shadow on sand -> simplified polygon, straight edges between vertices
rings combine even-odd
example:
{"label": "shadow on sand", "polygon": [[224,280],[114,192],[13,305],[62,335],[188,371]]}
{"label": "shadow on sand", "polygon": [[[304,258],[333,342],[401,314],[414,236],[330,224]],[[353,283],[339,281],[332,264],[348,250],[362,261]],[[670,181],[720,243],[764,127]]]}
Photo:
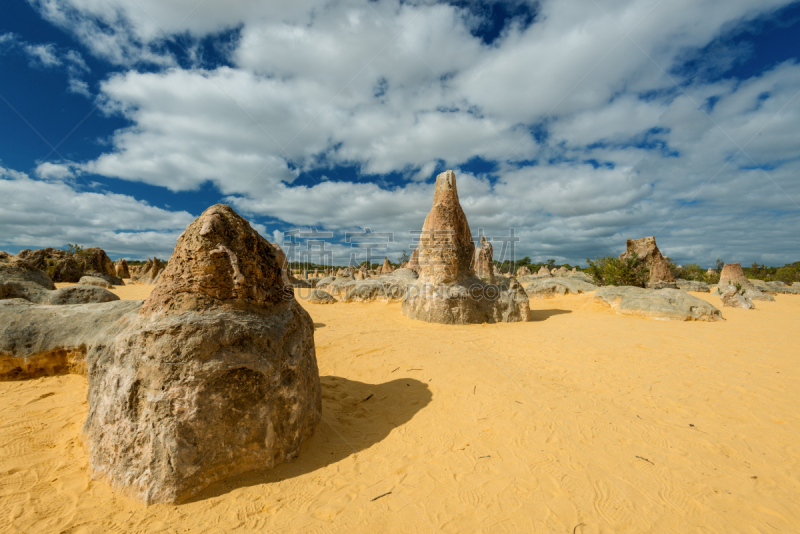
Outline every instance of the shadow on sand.
{"label": "shadow on sand", "polygon": [[213,484],[183,504],[200,501],[219,496],[238,488],[281,481],[318,470],[367,449],[386,438],[392,430],[411,420],[413,416],[431,402],[432,394],[426,383],[410,378],[401,378],[381,384],[369,384],[334,376],[322,376],[321,380],[322,396],[322,419],[316,428],[314,434],[302,447],[299,457],[292,462],[279,465],[271,470],[248,472]]}
{"label": "shadow on sand", "polygon": [[571,313],[571,310],[554,309],[540,310],[536,310],[532,309],[530,315],[530,321],[542,321],[556,315]]}

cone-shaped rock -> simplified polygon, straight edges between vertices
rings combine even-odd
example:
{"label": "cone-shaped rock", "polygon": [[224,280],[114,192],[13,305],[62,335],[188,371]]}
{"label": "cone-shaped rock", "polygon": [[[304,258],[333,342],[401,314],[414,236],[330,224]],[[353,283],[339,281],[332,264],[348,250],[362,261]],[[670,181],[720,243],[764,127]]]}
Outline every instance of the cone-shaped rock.
{"label": "cone-shaped rock", "polygon": [[472,267],[475,250],[466,216],[459,203],[455,174],[450,170],[437,176],[432,209],[425,220],[418,247],[419,280],[407,288],[402,305],[403,314],[411,318],[431,322],[449,324],[463,324],[525,321],[529,319],[530,310],[526,293],[518,284],[513,286],[489,284],[477,277]]}
{"label": "cone-shaped rock", "polygon": [[298,455],[302,442],[310,436],[321,415],[321,397],[311,318],[295,301],[290,286],[286,285],[274,248],[227,205],[215,205],[205,211],[180,237],[158,284],[142,307],[88,364],[90,411],[83,428],[89,450],[90,466],[95,476],[108,481],[113,487],[147,503],[176,503],[198,493],[211,482],[251,470],[271,468]]}
{"label": "cone-shaped rock", "polygon": [[720,274],[720,280],[718,284],[718,288],[725,288],[737,284],[746,289],[755,289],[753,283],[748,280],[739,262],[738,263],[725,264]]}
{"label": "cone-shaped rock", "polygon": [[624,259],[630,256],[635,252],[640,260],[644,261],[645,265],[649,268],[650,276],[647,287],[656,289],[663,288],[670,288],[677,289],[677,285],[669,267],[669,263],[665,259],[656,245],[655,238],[651,236],[635,240],[631,239],[627,240],[626,252],[620,255],[620,259]]}
{"label": "cone-shaped rock", "polygon": [[483,236],[481,235],[480,246],[475,249],[474,258],[472,268],[477,276],[485,280],[494,282],[493,248],[491,243]]}
{"label": "cone-shaped rock", "polygon": [[115,268],[116,276],[120,278],[130,278],[130,271],[127,263],[125,259],[119,259],[115,264]]}
{"label": "cone-shaped rock", "polygon": [[382,275],[383,274],[388,274],[392,272],[394,270],[390,263],[387,256],[385,259],[380,271]]}
{"label": "cone-shaped rock", "polygon": [[418,248],[413,251],[411,255],[408,263],[407,268],[416,272],[419,273],[419,263],[418,259],[419,255],[419,250]]}

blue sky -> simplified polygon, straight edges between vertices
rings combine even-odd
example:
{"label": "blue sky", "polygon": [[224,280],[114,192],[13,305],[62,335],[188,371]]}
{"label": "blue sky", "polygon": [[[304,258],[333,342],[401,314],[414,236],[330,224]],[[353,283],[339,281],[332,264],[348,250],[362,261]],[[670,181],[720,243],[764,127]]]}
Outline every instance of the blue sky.
{"label": "blue sky", "polygon": [[354,250],[344,233],[371,230],[396,236],[379,255],[395,256],[413,247],[411,232],[420,229],[431,202],[434,177],[445,169],[456,170],[462,203],[473,231],[500,239],[514,229],[517,255],[574,263],[624,250],[625,239],[655,235],[662,251],[680,263],[712,264],[715,259],[776,265],[800,260],[800,95],[800,3],[775,0],[679,1],[607,0],[476,2],[319,1],[239,3],[191,0],[158,1],[7,0],[0,26],[0,246],[8,252],[74,243],[105,248],[113,258],[167,257],[183,228],[212,203],[230,203],[270,240],[283,241],[284,231],[316,229],[333,233],[329,246],[337,263],[345,263]]}

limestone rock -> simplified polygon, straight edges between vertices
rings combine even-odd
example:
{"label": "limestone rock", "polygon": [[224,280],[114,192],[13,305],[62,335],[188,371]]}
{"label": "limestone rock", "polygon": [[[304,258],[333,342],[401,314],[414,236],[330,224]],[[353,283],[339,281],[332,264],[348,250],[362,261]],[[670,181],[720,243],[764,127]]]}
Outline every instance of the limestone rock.
{"label": "limestone rock", "polygon": [[539,270],[537,273],[538,276],[548,277],[552,276],[550,271],[547,267],[543,265]]}
{"label": "limestone rock", "polygon": [[[0,287],[14,285],[14,286],[27,287],[39,290],[54,290],[55,287],[51,279],[43,272],[26,261],[17,257],[12,256],[4,251],[0,251]],[[2,296],[3,289],[0,289],[0,298],[13,298]]]}
{"label": "limestone rock", "polygon": [[568,294],[579,294],[596,290],[597,286],[572,277],[559,277],[555,278],[547,278],[537,279],[525,286],[525,290],[529,298],[536,299],[542,299],[551,298]]}
{"label": "limestone rock", "polygon": [[724,288],[738,284],[745,289],[755,289],[755,287],[746,277],[741,267],[740,263],[734,263],[730,264],[725,264],[720,275],[720,279],[718,283],[719,287]]}
{"label": "limestone rock", "polygon": [[564,266],[562,266],[557,269],[556,268],[552,274],[554,276],[562,277],[567,276],[571,274]]}
{"label": "limestone rock", "polygon": [[480,246],[475,249],[472,267],[476,275],[482,279],[490,281],[490,282],[494,280],[493,247],[491,243],[482,235],[480,241]]}
{"label": "limestone rock", "polygon": [[113,286],[124,286],[125,284],[123,280],[119,277],[95,271],[89,271],[84,275],[101,279],[105,281]]}
{"label": "limestone rock", "polygon": [[455,174],[450,170],[437,176],[432,209],[424,221],[418,247],[419,279],[414,285],[408,287],[402,303],[402,310],[405,315],[414,319],[447,324],[458,324],[529,321],[530,310],[527,296],[522,288],[517,285],[513,290],[504,285],[488,284],[476,276],[472,268],[475,249],[467,219],[459,203]]}
{"label": "limestone rock", "polygon": [[62,250],[51,248],[46,248],[34,251],[27,249],[20,252],[17,257],[25,260],[32,266],[45,272],[55,282],[76,282],[85,274],[90,271],[94,271],[114,276],[116,272],[113,263],[103,250],[99,248],[88,248],[73,254]]}
{"label": "limestone rock", "polygon": [[710,292],[710,286],[704,282],[690,280],[678,279],[676,281],[678,288],[684,291],[697,292]]}
{"label": "limestone rock", "polygon": [[516,273],[516,277],[519,278],[524,276],[528,276],[532,274],[530,269],[526,266],[521,266],[523,267],[518,268]]}
{"label": "limestone rock", "polygon": [[155,284],[155,283],[165,266],[158,258],[148,259],[146,264],[140,266],[135,272],[131,272],[131,280],[142,284],[151,285]]}
{"label": "limestone rock", "polygon": [[727,290],[720,295],[723,307],[729,307],[745,309],[755,309],[755,306],[750,298],[748,298],[738,291],[736,287],[732,286],[728,286]]}
{"label": "limestone rock", "polygon": [[411,255],[408,263],[407,268],[412,270],[418,273],[419,271],[419,250],[418,248],[413,251]]}
{"label": "limestone rock", "polygon": [[680,290],[667,288],[659,290],[625,286],[621,287],[608,286],[597,290],[594,297],[595,302],[611,307],[619,314],[636,316],[660,320],[699,321],[714,321],[723,320],[721,313],[718,309],[705,301]]}
{"label": "limestone rock", "polygon": [[392,273],[394,269],[391,265],[388,259],[388,257],[385,257],[384,263],[381,267],[380,272],[382,274],[387,274]]}
{"label": "limestone rock", "polygon": [[133,318],[141,305],[141,301],[118,301],[101,304],[88,304],[55,306],[49,305],[38,305],[22,299],[0,300],[0,380],[19,380],[68,373],[86,374],[87,353],[96,353],[97,349],[120,331],[123,325],[120,321],[123,317]]}
{"label": "limestone rock", "polygon": [[415,272],[409,269],[398,269],[389,275],[383,276],[362,281],[355,281],[344,284],[341,289],[342,298],[343,302],[364,302],[380,300],[384,302],[402,300],[408,288],[416,282],[417,276]]}
{"label": "limestone rock", "polygon": [[662,255],[656,244],[655,238],[651,236],[635,240],[631,239],[627,239],[627,248],[626,252],[620,255],[620,259],[626,259],[635,252],[648,268],[650,275],[647,287],[652,288],[678,288],[674,278],[670,270],[668,261]]}
{"label": "limestone rock", "polygon": [[130,278],[130,271],[126,259],[119,259],[115,264],[115,268],[116,276],[120,278]]}
{"label": "limestone rock", "polygon": [[310,293],[306,301],[313,304],[334,304],[338,300],[328,293],[324,291],[317,289],[313,289]]}
{"label": "limestone rock", "polygon": [[107,480],[112,486],[146,503],[174,503],[195,495],[212,482],[250,470],[270,468],[296,457],[321,417],[321,393],[313,339],[313,323],[307,312],[294,300],[293,289],[282,282],[282,270],[272,246],[227,205],[215,205],[208,209],[179,236],[174,252],[149,298],[115,337],[106,339],[104,348],[88,359],[89,413],[83,429],[88,444],[90,465],[95,476]]}
{"label": "limestone rock", "polygon": [[107,289],[112,289],[113,285],[102,279],[97,277],[91,276],[84,276],[79,280],[78,285],[90,285]]}

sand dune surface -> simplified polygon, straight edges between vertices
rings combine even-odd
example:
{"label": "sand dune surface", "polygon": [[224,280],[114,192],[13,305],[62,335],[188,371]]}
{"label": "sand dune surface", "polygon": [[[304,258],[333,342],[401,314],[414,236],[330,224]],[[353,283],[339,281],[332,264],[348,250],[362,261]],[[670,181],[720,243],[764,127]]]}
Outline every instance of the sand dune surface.
{"label": "sand dune surface", "polygon": [[[531,302],[533,322],[489,325],[452,326],[415,322],[403,316],[397,303],[305,305],[315,322],[315,337],[323,391],[323,419],[295,462],[216,483],[190,502],[146,507],[113,492],[107,485],[91,479],[79,432],[87,413],[85,377],[67,375],[0,384],[0,532],[209,532],[329,533],[333,532],[638,533],[796,532],[800,523],[800,366],[800,296],[777,295],[774,302],[759,302],[757,311],[722,308],[726,322],[668,322],[621,316],[592,302],[592,293]],[[113,289],[125,299],[144,299],[153,286],[133,285]],[[718,296],[693,294],[720,307]]]}

